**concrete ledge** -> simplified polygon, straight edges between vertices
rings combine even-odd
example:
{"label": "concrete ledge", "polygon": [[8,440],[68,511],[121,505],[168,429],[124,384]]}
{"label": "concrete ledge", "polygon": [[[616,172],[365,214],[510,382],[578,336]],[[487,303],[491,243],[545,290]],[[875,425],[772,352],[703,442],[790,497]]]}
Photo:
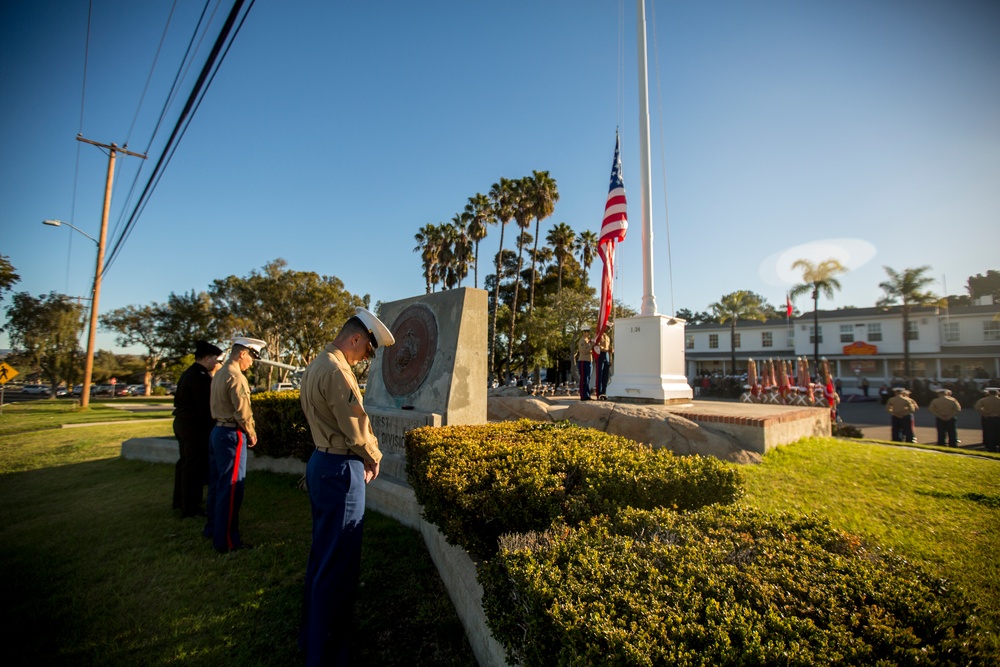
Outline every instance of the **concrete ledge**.
{"label": "concrete ledge", "polygon": [[[177,440],[170,438],[133,438],[122,443],[120,455],[122,459],[174,464],[179,460],[179,446]],[[250,449],[247,461],[247,471],[261,470],[282,473],[304,475],[307,463],[293,459],[278,459],[257,454]]]}

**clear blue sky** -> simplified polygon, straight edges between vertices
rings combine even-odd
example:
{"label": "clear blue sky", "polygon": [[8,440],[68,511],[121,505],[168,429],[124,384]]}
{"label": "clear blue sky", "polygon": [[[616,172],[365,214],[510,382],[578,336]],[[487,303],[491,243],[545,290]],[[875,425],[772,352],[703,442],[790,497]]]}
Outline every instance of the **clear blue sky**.
{"label": "clear blue sky", "polygon": [[[542,232],[558,222],[598,231],[607,192],[616,125],[620,125],[631,229],[619,252],[617,295],[638,309],[642,299],[635,4],[613,0],[539,0],[352,3],[323,0],[261,2],[253,9],[151,200],[104,282],[100,310],[165,301],[170,293],[206,290],[214,278],[246,274],[281,256],[294,269],[338,276],[350,291],[387,302],[421,293],[424,287],[413,235],[422,224],[448,221],[474,195],[498,180],[547,169],[557,182],[561,198]],[[874,305],[886,264],[898,270],[929,264],[950,293],[963,293],[966,277],[1000,267],[1000,4],[994,0],[762,0],[756,1],[682,0],[649,6],[655,290],[659,311],[702,310],[728,292],[750,288],[779,306],[796,276],[787,270],[794,259],[837,257],[852,268],[831,307]],[[8,256],[22,277],[15,290],[87,294],[94,269],[94,244],[70,230],[42,226],[41,219],[60,218],[97,237],[107,160],[99,149],[75,141],[76,134],[143,152],[201,5],[180,2],[134,129],[130,130],[172,2],[95,0],[82,122],[81,100],[88,3],[83,0],[13,0],[0,5],[0,254]],[[116,229],[140,160],[120,157],[110,227]],[[480,282],[498,248],[499,230],[493,227],[481,248]],[[185,97],[208,48],[206,41],[184,88]],[[151,148],[151,164],[169,131],[164,129]],[[99,347],[114,348],[112,334],[101,334]]]}

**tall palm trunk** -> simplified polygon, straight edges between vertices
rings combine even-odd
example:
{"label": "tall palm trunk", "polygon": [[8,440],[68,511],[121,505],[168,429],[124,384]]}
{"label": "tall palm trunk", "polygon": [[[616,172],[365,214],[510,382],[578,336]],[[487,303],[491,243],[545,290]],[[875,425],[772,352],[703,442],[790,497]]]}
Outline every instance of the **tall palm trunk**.
{"label": "tall palm trunk", "polygon": [[510,367],[512,356],[516,319],[516,313],[519,290],[520,276],[523,265],[523,232],[518,239],[518,266],[517,271],[514,277],[514,290],[511,308],[511,324],[505,365],[508,381],[510,376]]}
{"label": "tall palm trunk", "polygon": [[501,226],[500,247],[498,251],[496,265],[496,276],[494,298],[494,308],[490,333],[489,367],[491,380],[495,376],[494,357],[496,341],[496,332],[499,303],[499,296],[501,276],[501,265],[505,227],[505,223],[501,222]]}

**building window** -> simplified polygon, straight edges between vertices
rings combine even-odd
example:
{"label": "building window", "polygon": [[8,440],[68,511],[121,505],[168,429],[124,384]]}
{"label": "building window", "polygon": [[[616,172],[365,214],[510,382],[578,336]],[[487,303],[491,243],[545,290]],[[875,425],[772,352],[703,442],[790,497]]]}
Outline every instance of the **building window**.
{"label": "building window", "polygon": [[719,345],[719,338],[718,334],[709,334],[709,349],[718,349]]}
{"label": "building window", "polygon": [[912,341],[915,340],[919,340],[919,336],[917,322],[913,321],[908,321],[907,339]]}
{"label": "building window", "polygon": [[1000,322],[994,321],[985,321],[983,325],[984,341],[1000,341]]}
{"label": "building window", "polygon": [[741,348],[741,333],[733,333],[733,344],[735,349]]}
{"label": "building window", "polygon": [[854,329],[853,325],[840,325],[840,343],[850,343],[854,342]]}
{"label": "building window", "polygon": [[685,349],[694,349],[694,336],[688,333],[685,340]]}
{"label": "building window", "polygon": [[867,326],[867,336],[869,342],[877,342],[882,341],[882,336],[881,323],[869,323]]}
{"label": "building window", "polygon": [[769,348],[773,347],[773,332],[762,332],[762,347]]}
{"label": "building window", "polygon": [[[943,326],[944,342],[957,342],[960,340],[959,331],[959,322],[946,322]],[[957,376],[949,376],[953,378]]]}
{"label": "building window", "polygon": [[823,337],[822,326],[817,328],[810,325],[809,329],[810,333],[809,338],[809,343],[812,344],[818,343],[823,344]]}

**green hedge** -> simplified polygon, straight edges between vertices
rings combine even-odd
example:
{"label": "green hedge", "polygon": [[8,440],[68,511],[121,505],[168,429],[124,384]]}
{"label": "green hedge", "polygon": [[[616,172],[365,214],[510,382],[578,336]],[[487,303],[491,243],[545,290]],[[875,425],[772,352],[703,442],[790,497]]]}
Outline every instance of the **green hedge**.
{"label": "green hedge", "polygon": [[563,423],[551,424],[525,420],[494,424],[415,429],[406,435],[407,475],[427,520],[437,525],[448,540],[483,560],[496,554],[500,534],[545,530],[556,520],[573,525],[597,515],[614,513],[621,507],[692,509],[713,503],[731,503],[743,493],[738,469],[713,458],[675,456],[666,449],[654,450],[618,436]]}
{"label": "green hedge", "polygon": [[503,536],[500,555],[480,567],[484,608],[496,638],[508,649],[508,658],[527,667],[558,665],[803,665],[988,665],[972,606],[958,592],[902,559],[871,547],[814,516],[770,515],[743,506],[717,506],[690,512],[626,510],[615,519],[602,517],[582,526],[525,535]]}
{"label": "green hedge", "polygon": [[259,442],[254,449],[255,453],[276,458],[295,458],[307,462],[315,448],[310,433],[307,421],[301,408],[299,391],[290,391],[257,393],[251,396],[251,403]]}

